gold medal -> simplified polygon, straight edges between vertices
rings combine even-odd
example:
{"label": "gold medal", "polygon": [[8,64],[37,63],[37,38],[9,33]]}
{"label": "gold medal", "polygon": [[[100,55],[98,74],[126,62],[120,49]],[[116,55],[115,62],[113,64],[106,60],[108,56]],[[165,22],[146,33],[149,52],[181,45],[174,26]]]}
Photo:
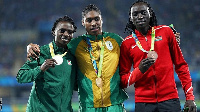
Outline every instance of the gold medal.
{"label": "gold medal", "polygon": [[156,60],[158,57],[157,53],[154,51],[149,51],[147,55],[147,57],[154,58]]}
{"label": "gold medal", "polygon": [[103,83],[101,78],[99,76],[96,80],[96,84],[98,87],[102,87]]}
{"label": "gold medal", "polygon": [[55,65],[59,65],[63,63],[63,59],[61,55],[56,55],[52,58],[56,60],[57,64]]}

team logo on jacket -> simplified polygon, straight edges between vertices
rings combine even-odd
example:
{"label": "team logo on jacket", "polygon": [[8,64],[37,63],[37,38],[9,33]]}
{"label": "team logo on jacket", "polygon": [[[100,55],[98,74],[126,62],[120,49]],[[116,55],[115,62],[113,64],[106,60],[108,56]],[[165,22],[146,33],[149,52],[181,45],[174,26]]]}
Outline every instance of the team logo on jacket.
{"label": "team logo on jacket", "polygon": [[159,41],[162,40],[162,36],[157,36],[156,38],[155,36],[155,41]]}
{"label": "team logo on jacket", "polygon": [[68,65],[72,65],[72,64],[70,60],[67,60],[68,64]]}
{"label": "team logo on jacket", "polygon": [[114,49],[113,48],[113,46],[111,42],[111,41],[106,41],[105,43],[107,48],[110,50]]}
{"label": "team logo on jacket", "polygon": [[132,50],[133,49],[138,45],[133,45],[135,46],[131,46]]}

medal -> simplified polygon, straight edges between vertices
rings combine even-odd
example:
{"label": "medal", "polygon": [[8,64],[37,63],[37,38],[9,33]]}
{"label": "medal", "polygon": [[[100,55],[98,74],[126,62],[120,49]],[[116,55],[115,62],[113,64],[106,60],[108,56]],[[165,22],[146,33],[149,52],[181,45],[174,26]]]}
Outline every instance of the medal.
{"label": "medal", "polygon": [[63,59],[61,55],[56,55],[52,58],[56,60],[57,64],[55,65],[59,65],[63,63]]}
{"label": "medal", "polygon": [[152,58],[154,58],[156,60],[158,57],[157,53],[154,51],[149,51],[147,55],[147,57]]}
{"label": "medal", "polygon": [[101,78],[99,76],[96,80],[96,84],[98,87],[102,87],[103,83]]}
{"label": "medal", "polygon": [[56,63],[54,64],[59,65],[63,63],[63,55],[64,57],[67,53],[67,51],[63,54],[59,54],[55,55],[53,46],[52,41],[49,45],[50,49],[50,51],[52,58],[56,60],[57,64]]}

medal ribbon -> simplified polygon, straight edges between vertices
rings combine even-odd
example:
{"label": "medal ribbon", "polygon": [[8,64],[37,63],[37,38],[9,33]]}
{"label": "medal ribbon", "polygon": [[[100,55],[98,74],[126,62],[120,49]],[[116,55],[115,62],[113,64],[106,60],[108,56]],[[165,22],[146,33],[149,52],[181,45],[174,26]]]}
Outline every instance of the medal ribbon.
{"label": "medal ribbon", "polygon": [[[133,31],[132,33],[132,37],[133,37],[135,41],[137,46],[138,46],[138,48],[144,52],[148,53],[149,52],[144,49],[143,48],[136,35]],[[151,41],[151,46],[150,51],[153,51],[154,49],[155,35],[155,30],[153,26],[152,28]]]}
{"label": "medal ribbon", "polygon": [[100,58],[99,65],[99,69],[98,69],[96,61],[94,58],[94,56],[92,54],[92,48],[91,43],[89,38],[87,36],[86,40],[87,38],[88,49],[91,59],[95,72],[97,76],[97,77],[101,77],[101,74],[103,62],[104,47],[104,38],[103,36],[102,46],[101,44]]}
{"label": "medal ribbon", "polygon": [[[49,43],[50,52],[52,57],[52,59],[55,55],[53,45],[52,43],[53,42]],[[67,51],[65,53],[60,55],[62,57],[66,55]]]}

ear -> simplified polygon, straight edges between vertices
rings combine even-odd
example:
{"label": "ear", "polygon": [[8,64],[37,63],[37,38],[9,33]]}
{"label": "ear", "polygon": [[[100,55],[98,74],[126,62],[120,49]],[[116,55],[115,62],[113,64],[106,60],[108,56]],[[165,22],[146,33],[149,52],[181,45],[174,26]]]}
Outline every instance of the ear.
{"label": "ear", "polygon": [[150,19],[152,16],[152,12],[148,6],[149,15]]}
{"label": "ear", "polygon": [[85,26],[85,23],[83,19],[82,20],[82,26]]}
{"label": "ear", "polygon": [[52,35],[55,36],[55,32],[53,31],[51,31]]}
{"label": "ear", "polygon": [[132,15],[133,14],[129,15],[129,22],[130,20],[133,24],[133,20]]}

